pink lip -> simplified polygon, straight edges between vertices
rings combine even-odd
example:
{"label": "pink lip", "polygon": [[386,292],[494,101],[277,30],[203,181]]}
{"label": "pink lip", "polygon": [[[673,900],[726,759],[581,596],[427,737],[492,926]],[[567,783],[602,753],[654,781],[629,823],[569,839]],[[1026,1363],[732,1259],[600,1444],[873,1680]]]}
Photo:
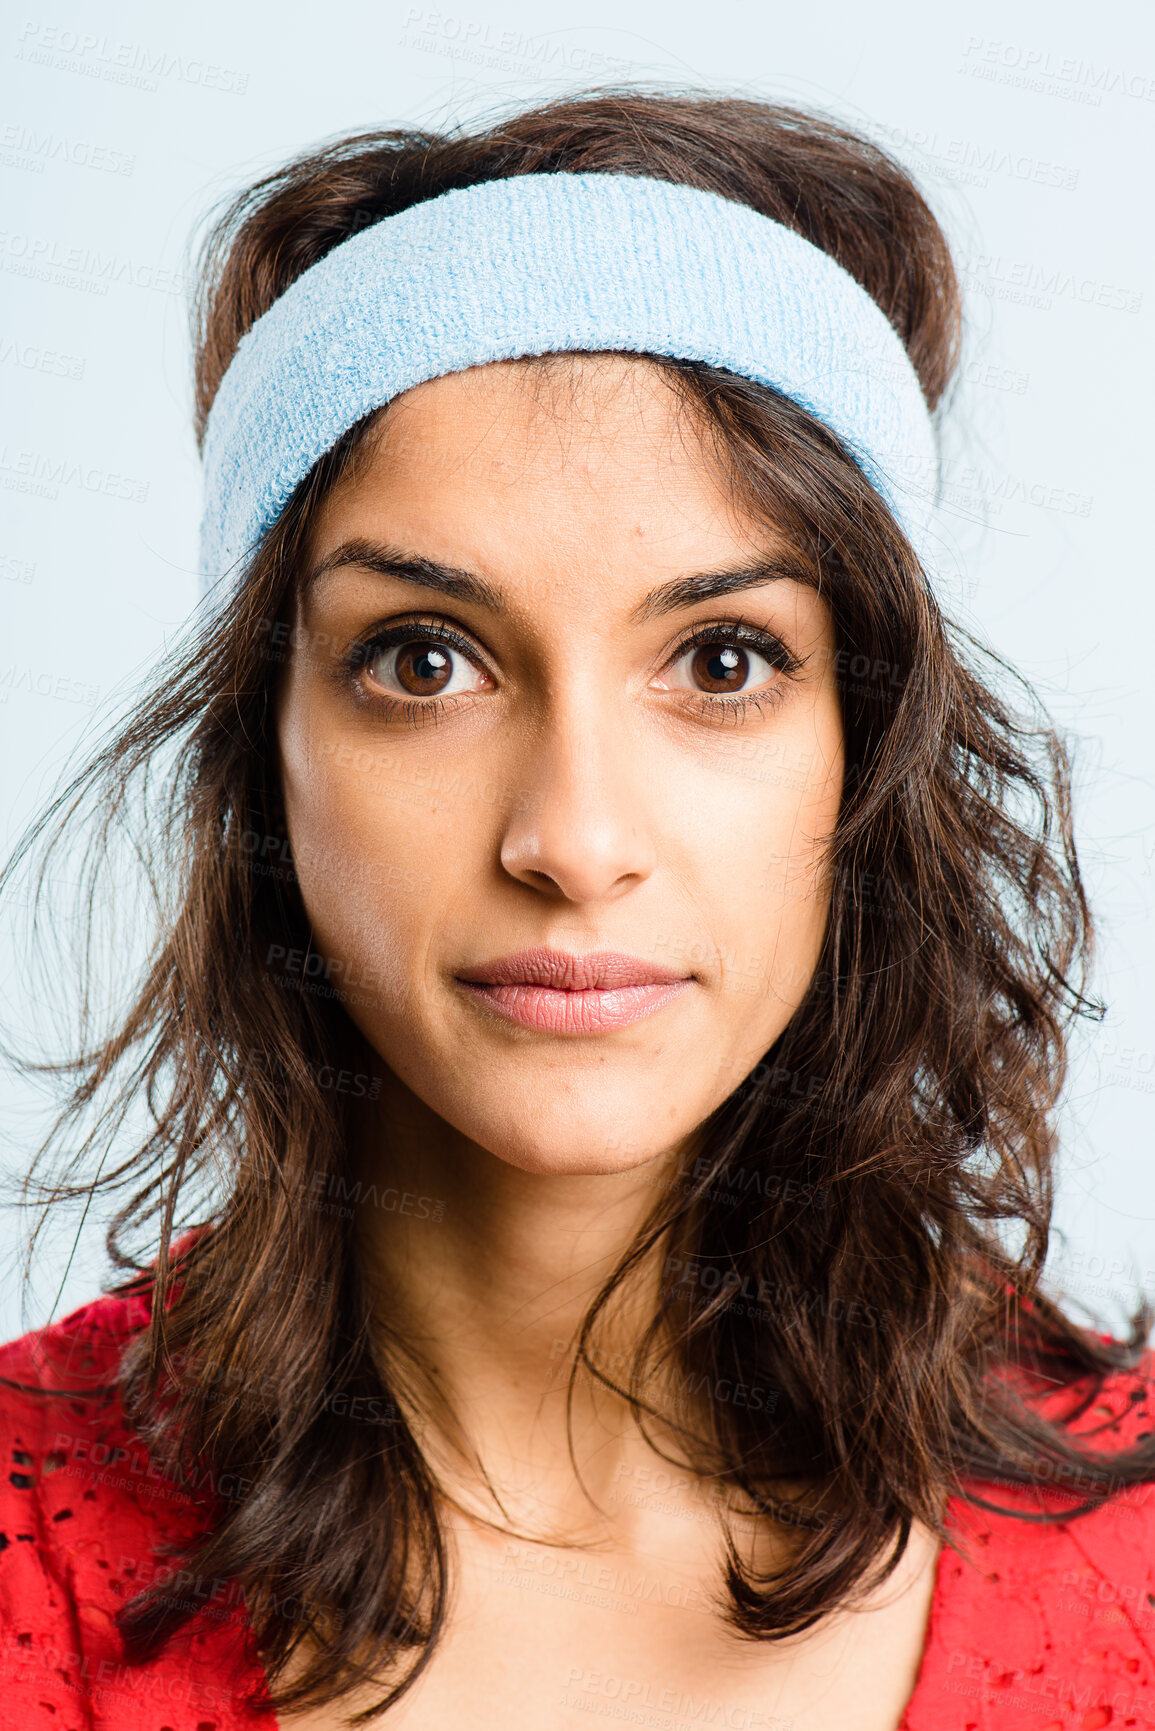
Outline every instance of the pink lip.
{"label": "pink lip", "polygon": [[500,1014],[527,1027],[558,1034],[591,1035],[625,1027],[655,1012],[691,983],[691,978],[629,955],[605,951],[580,955],[543,948],[523,951],[458,973],[457,979],[469,992]]}

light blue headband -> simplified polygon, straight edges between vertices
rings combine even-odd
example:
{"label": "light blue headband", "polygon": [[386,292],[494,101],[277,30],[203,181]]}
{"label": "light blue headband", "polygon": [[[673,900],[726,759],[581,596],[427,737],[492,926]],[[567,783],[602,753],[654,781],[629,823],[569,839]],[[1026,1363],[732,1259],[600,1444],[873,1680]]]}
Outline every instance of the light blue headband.
{"label": "light blue headband", "polygon": [[301,275],[243,337],[220,385],[208,422],[204,450],[206,499],[201,548],[203,585],[234,577],[313,465],[363,416],[419,382],[496,360],[577,349],[646,352],[704,362],[768,385],[802,405],[838,437],[885,500],[924,564],[938,474],[933,422],[903,344],[876,303],[841,266],[798,234],[743,204],[679,184],[622,174],[558,172],[487,181],[421,202],[355,233]]}

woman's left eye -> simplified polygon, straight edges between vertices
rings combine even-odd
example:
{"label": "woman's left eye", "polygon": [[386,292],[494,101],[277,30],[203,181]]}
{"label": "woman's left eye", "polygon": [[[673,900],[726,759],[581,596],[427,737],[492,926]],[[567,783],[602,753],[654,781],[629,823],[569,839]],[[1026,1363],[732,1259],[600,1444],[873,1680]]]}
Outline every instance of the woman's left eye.
{"label": "woman's left eye", "polygon": [[763,687],[779,670],[768,658],[744,642],[720,636],[715,640],[698,643],[687,648],[667,667],[656,682],[661,688],[682,689],[723,696],[740,694]]}
{"label": "woman's left eye", "polygon": [[485,689],[488,683],[486,675],[459,650],[438,638],[416,635],[396,644],[370,647],[360,664],[374,686],[392,696],[406,699],[451,696]]}

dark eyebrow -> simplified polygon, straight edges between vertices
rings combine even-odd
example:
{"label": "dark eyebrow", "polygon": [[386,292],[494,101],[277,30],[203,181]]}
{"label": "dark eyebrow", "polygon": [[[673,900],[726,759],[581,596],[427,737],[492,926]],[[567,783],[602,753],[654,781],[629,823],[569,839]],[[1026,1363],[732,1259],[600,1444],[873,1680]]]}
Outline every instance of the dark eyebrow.
{"label": "dark eyebrow", "polygon": [[[506,601],[501,591],[473,572],[410,553],[400,548],[360,538],[343,543],[308,572],[304,586],[306,591],[328,571],[354,566],[406,581],[499,613],[505,610]],[[635,622],[640,623],[678,611],[699,602],[735,593],[776,581],[807,581],[810,575],[801,564],[785,559],[759,559],[750,564],[711,572],[693,573],[670,581],[649,592],[632,612]]]}
{"label": "dark eyebrow", "polygon": [[749,565],[694,574],[672,580],[651,591],[634,610],[633,618],[639,623],[677,611],[698,602],[736,593],[776,581],[813,582],[810,574],[802,564],[785,559],[759,559]]}
{"label": "dark eyebrow", "polygon": [[497,612],[504,610],[505,602],[501,592],[483,579],[466,570],[409,553],[400,548],[363,539],[353,539],[342,544],[307,573],[304,584],[305,593],[327,572],[346,567],[355,566],[438,591],[458,600],[470,602]]}

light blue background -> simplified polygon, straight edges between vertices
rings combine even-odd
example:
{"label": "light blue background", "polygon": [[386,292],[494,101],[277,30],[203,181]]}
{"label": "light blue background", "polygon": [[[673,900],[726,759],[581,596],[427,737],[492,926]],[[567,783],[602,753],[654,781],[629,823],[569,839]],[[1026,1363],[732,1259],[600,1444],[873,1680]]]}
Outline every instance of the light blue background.
{"label": "light blue background", "polygon": [[[1155,789],[1151,746],[1153,607],[1149,542],[1151,365],[1155,288],[1148,183],[1155,127],[1155,24],[1146,8],[987,4],[928,7],[923,0],[829,1],[821,7],[625,0],[578,15],[556,4],[368,5],[342,0],[312,9],[206,1],[179,18],[151,6],[47,3],[2,26],[0,306],[0,612],[0,808],[8,844],[50,789],[81,732],[123,701],[194,604],[199,478],[192,437],[185,294],[191,237],[215,202],[309,144],[360,127],[444,124],[601,81],[674,81],[823,108],[879,137],[918,173],[951,237],[968,286],[967,350],[947,456],[948,532],[957,566],[946,597],[958,613],[1035,681],[1059,722],[1079,735],[1078,836],[1101,931],[1097,983],[1111,1014],[1078,1045],[1065,1112],[1054,1278],[1116,1325],[1136,1280],[1155,1290],[1155,1006]],[[58,1221],[25,1308],[15,1278],[15,1223],[8,1217],[0,1269],[0,1339],[45,1320],[58,1296],[71,1239]],[[44,1120],[37,1094],[12,1076],[3,1081],[3,1162],[17,1170]],[[101,1232],[87,1222],[56,1312],[94,1293],[104,1271]],[[5,1014],[34,1020],[44,996],[15,961],[5,966]]]}

